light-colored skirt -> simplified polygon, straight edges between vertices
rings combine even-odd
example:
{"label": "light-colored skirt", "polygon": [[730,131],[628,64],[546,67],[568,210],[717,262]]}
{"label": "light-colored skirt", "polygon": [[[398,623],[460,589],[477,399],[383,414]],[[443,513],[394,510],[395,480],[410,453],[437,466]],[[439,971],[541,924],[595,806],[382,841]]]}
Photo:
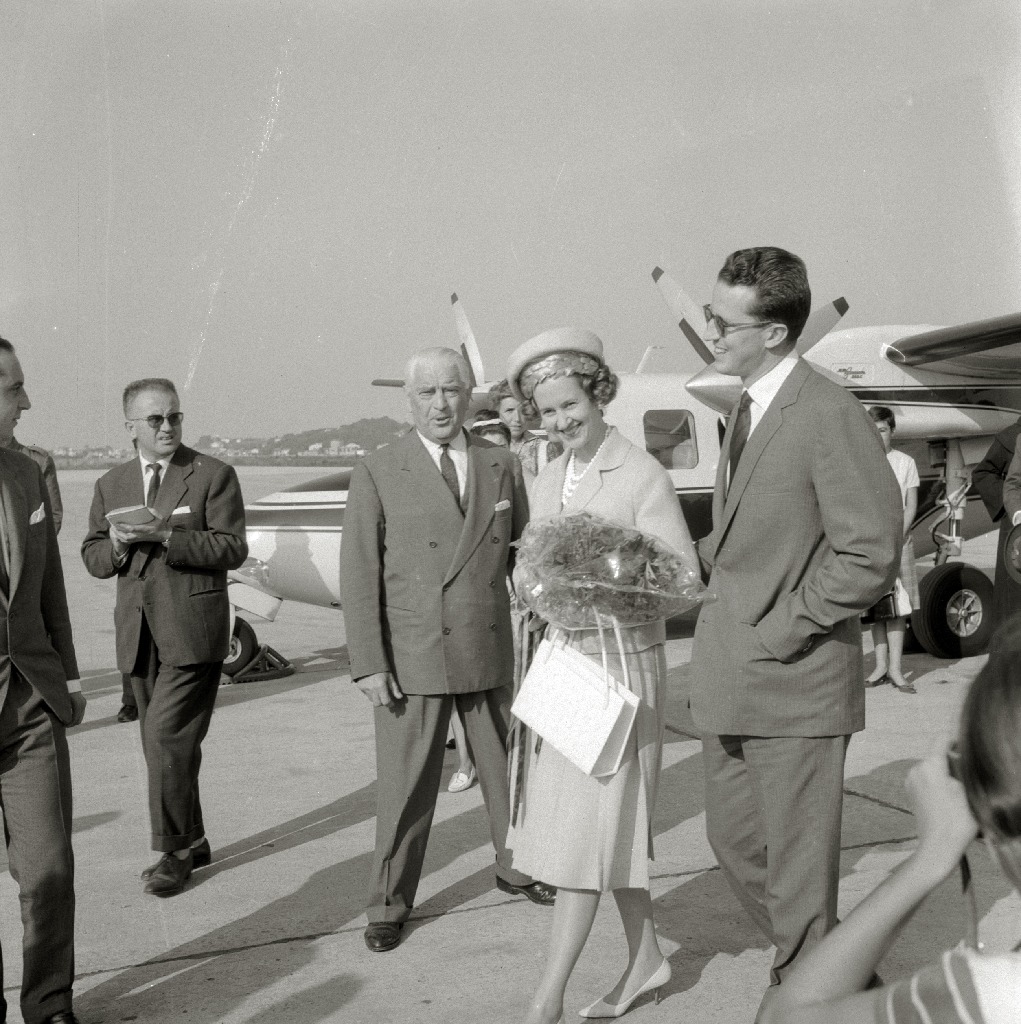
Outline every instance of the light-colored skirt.
{"label": "light-colored skirt", "polygon": [[[507,845],[513,851],[513,868],[559,888],[609,891],[619,888],[649,888],[649,860],[652,856],[652,820],[662,755],[666,677],[666,658],[663,644],[627,655],[631,689],[642,699],[621,768],[613,776],[596,778],[584,774],[549,744],[528,736],[528,757],[522,801],[508,834]],[[624,682],[621,659],[610,634],[608,667],[617,680]],[[571,646],[581,647],[580,633],[572,634]],[[602,665],[600,654],[587,654],[594,661]]]}

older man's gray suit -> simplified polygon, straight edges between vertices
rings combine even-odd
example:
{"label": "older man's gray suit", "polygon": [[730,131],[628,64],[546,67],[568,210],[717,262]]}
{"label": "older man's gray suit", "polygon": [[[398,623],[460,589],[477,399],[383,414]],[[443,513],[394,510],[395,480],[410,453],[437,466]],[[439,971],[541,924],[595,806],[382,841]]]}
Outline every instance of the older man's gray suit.
{"label": "older man's gray suit", "polygon": [[[59,552],[42,473],[29,457],[0,448],[0,629],[0,800],[5,820],[11,874],[19,886],[24,933],[21,1008],[26,1024],[34,1024],[70,1007],[74,969],[74,862],[71,841],[72,823],[70,765],[64,727],[73,719],[66,681],[78,677]],[[4,1019],[6,1006],[0,994],[0,1019]]]}
{"label": "older man's gray suit", "polygon": [[369,923],[406,921],[413,906],[440,781],[448,721],[455,704],[464,714],[466,732],[489,815],[499,876],[516,886],[532,881],[514,870],[505,843],[509,817],[505,746],[513,667],[512,637],[506,584],[511,542],[519,536],[527,518],[527,500],[518,459],[507,450],[470,436],[465,510],[463,514],[415,430],[395,443],[368,456],[353,471],[345,515],[341,562],[341,593],[353,680],[381,672],[393,672],[406,698],[395,705],[375,707],[377,774],[377,830],[367,909]]}
{"label": "older man's gray suit", "polygon": [[798,954],[819,940],[835,922],[844,756],[849,735],[864,728],[864,684],[859,613],[890,589],[898,568],[902,520],[900,492],[875,428],[854,396],[799,361],[751,434],[729,487],[727,457],[734,416],[724,438],[714,497],[714,527],[699,552],[713,566],[709,586],[715,598],[704,605],[696,629],[691,671],[691,711],[705,742],[707,832],[724,874],[755,921],[778,947],[772,977],[777,983]]}

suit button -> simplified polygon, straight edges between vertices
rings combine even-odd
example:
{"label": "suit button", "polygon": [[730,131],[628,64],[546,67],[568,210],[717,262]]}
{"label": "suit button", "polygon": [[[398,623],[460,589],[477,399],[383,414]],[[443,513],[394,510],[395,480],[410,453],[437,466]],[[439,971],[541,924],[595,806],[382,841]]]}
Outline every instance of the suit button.
{"label": "suit button", "polygon": [[495,536],[493,537],[492,538],[492,543],[497,544],[501,543],[500,542],[500,538],[496,536]]}
{"label": "suit button", "polygon": [[443,627],[442,632],[444,636],[448,635],[452,632],[451,631],[450,627]]}
{"label": "suit button", "polygon": [[496,623],[490,623],[488,628],[492,631],[496,631],[497,627]]}
{"label": "suit button", "polygon": [[430,548],[435,548],[438,546],[436,541],[430,541],[429,544]]}
{"label": "suit button", "polygon": [[496,580],[492,580],[488,583],[491,588],[495,588],[496,584]]}

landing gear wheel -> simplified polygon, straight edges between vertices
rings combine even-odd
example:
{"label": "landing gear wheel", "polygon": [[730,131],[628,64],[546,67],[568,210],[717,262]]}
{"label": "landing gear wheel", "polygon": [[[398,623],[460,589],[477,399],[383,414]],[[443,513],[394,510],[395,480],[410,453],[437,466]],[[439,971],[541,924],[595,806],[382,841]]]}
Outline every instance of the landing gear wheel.
{"label": "landing gear wheel", "polygon": [[256,634],[252,626],[244,619],[236,617],[228,655],[222,666],[222,672],[227,675],[233,677],[253,661],[259,650],[259,645]]}
{"label": "landing gear wheel", "polygon": [[993,584],[986,575],[972,566],[958,562],[949,562],[932,568],[922,579],[919,587],[921,608],[911,614],[912,631],[926,651],[936,657],[949,659],[979,655],[986,651],[993,629]]}

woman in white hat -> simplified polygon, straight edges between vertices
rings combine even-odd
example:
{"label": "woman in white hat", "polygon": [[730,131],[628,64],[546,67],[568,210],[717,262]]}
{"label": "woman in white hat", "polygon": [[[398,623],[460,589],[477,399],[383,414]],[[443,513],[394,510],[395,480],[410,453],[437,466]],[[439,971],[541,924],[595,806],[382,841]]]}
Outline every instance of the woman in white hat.
{"label": "woman in white hat", "polygon": [[[666,671],[664,621],[622,630],[632,688],[642,698],[628,752],[617,774],[596,779],[581,772],[548,743],[531,749],[522,804],[508,835],[516,868],[558,888],[547,965],[526,1018],[527,1024],[552,1024],[562,1018],[565,987],[589,934],[602,892],[613,892],[629,947],[628,965],[617,983],[605,996],[579,1013],[584,1017],[620,1017],[640,995],[659,989],[670,980],[670,966],[657,945],[649,887],[653,810],[661,762]],[[600,338],[588,331],[566,328],[543,333],[516,349],[508,363],[508,381],[517,399],[535,404],[545,429],[556,432],[566,451],[538,474],[530,498],[532,520],[583,510],[657,538],[695,566],[696,554],[670,478],[658,461],[604,422],[604,409],[617,393],[618,379],[604,362]],[[566,642],[601,662],[599,633],[594,629],[569,631]],[[613,674],[622,681],[621,658],[611,650],[609,661]]]}

